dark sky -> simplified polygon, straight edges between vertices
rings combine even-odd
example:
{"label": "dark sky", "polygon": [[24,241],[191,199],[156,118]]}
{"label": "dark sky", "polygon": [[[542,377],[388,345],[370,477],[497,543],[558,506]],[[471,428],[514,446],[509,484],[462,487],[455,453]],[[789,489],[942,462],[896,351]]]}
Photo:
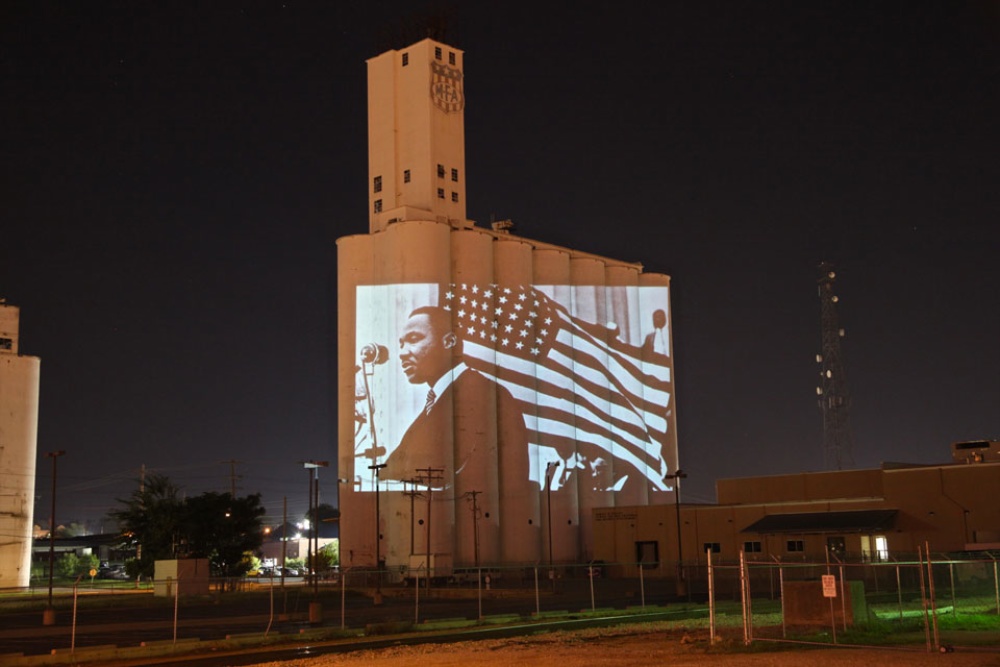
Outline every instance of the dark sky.
{"label": "dark sky", "polygon": [[[681,466],[689,473],[684,499],[711,501],[718,478],[823,469],[821,418],[815,399],[821,326],[816,264],[834,261],[858,467],[877,467],[882,461],[945,462],[951,441],[1000,436],[1000,15],[997,3],[700,2],[662,3],[454,3],[449,10],[449,41],[466,52],[468,215],[486,225],[491,217],[512,218],[523,236],[644,264],[647,270],[671,274]],[[98,518],[136,487],[140,466],[169,476],[192,493],[229,490],[233,468],[239,494],[261,492],[270,515],[279,518],[284,495],[294,518],[306,510],[304,459],[335,459],[335,238],[367,231],[366,60],[392,44],[391,37],[423,23],[421,2],[129,2],[6,2],[0,5],[0,295],[21,308],[21,352],[42,358],[36,522],[48,524],[51,465],[44,452],[67,450],[59,465],[59,522]],[[333,501],[333,473],[327,470],[324,501]]]}

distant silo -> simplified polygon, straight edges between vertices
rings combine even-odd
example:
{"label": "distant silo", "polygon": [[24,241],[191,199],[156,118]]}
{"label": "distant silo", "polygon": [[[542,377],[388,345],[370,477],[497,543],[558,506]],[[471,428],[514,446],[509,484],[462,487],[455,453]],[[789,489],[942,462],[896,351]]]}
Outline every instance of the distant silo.
{"label": "distant silo", "polygon": [[0,300],[0,537],[0,588],[29,586],[31,557],[40,367],[40,360],[36,357],[18,355],[19,309]]}

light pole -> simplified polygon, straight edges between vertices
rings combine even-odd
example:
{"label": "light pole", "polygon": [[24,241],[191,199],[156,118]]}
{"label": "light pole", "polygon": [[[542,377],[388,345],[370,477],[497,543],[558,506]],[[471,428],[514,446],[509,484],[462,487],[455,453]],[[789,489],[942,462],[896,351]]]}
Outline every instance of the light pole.
{"label": "light pole", "polygon": [[687,474],[682,470],[678,469],[674,474],[665,476],[665,479],[673,479],[675,483],[675,508],[677,532],[677,568],[676,591],[678,597],[683,597],[686,593],[686,583],[684,579],[684,572],[682,562],[682,540],[680,510],[681,501],[680,496],[680,480],[686,478]]}
{"label": "light pole", "polygon": [[380,539],[381,535],[380,530],[380,501],[379,478],[379,471],[387,465],[385,463],[369,465],[369,469],[373,471],[376,496],[375,546],[376,554],[376,585],[375,604],[381,604],[381,574]]}
{"label": "light pole", "polygon": [[49,568],[48,595],[48,605],[43,614],[43,625],[54,625],[55,621],[55,611],[52,603],[53,591],[54,557],[54,543],[56,526],[55,522],[56,512],[57,464],[57,458],[67,453],[63,450],[53,452],[49,452],[45,454],[52,459],[52,489],[50,523]]}
{"label": "light pole", "polygon": [[548,545],[549,576],[552,581],[554,587],[553,554],[552,527],[551,500],[551,494],[552,478],[556,469],[559,465],[559,461],[550,461],[546,467],[545,478],[547,498],[547,513]]}
{"label": "light pole", "polygon": [[309,611],[309,619],[311,623],[318,623],[321,619],[321,607],[318,601],[318,574],[315,567],[318,548],[318,506],[319,494],[318,469],[329,465],[328,461],[315,461],[311,460],[302,462],[303,466],[307,471],[309,482],[309,513],[311,536],[306,541],[315,545],[307,550],[310,557],[307,564],[313,584],[313,600],[310,604]]}

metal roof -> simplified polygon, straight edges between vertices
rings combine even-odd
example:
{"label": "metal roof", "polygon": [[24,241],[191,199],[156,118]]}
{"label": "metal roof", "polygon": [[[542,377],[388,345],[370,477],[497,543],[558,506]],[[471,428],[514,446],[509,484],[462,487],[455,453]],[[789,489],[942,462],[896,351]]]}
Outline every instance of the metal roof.
{"label": "metal roof", "polygon": [[886,531],[893,527],[898,510],[894,509],[868,510],[781,514],[767,515],[740,531],[746,533],[771,534],[783,533],[796,534],[861,533],[870,533]]}

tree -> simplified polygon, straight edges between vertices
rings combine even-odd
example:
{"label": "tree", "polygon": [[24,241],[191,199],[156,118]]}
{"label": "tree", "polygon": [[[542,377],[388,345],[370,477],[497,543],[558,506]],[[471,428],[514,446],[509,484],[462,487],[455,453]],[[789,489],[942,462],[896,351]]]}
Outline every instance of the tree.
{"label": "tree", "polygon": [[186,542],[187,556],[209,558],[213,571],[222,576],[229,577],[242,576],[251,569],[253,552],[259,549],[263,541],[262,520],[266,510],[262,507],[260,493],[240,498],[234,498],[228,493],[207,492],[186,501],[183,531]]}
{"label": "tree", "polygon": [[153,474],[147,477],[142,487],[127,500],[119,500],[125,507],[111,512],[129,543],[137,548],[136,558],[126,563],[130,576],[154,576],[155,561],[185,557],[208,558],[215,574],[228,577],[241,576],[251,569],[250,558],[263,542],[262,519],[265,513],[259,493],[238,499],[227,493],[208,492],[185,500],[180,499],[180,489],[165,476]]}
{"label": "tree", "polygon": [[130,576],[154,576],[155,560],[175,558],[179,537],[179,531],[184,513],[184,503],[180,497],[180,488],[163,475],[153,474],[147,477],[128,500],[117,500],[124,505],[123,509],[110,511],[110,515],[118,522],[128,544],[136,548],[136,558],[127,562],[126,567]]}

